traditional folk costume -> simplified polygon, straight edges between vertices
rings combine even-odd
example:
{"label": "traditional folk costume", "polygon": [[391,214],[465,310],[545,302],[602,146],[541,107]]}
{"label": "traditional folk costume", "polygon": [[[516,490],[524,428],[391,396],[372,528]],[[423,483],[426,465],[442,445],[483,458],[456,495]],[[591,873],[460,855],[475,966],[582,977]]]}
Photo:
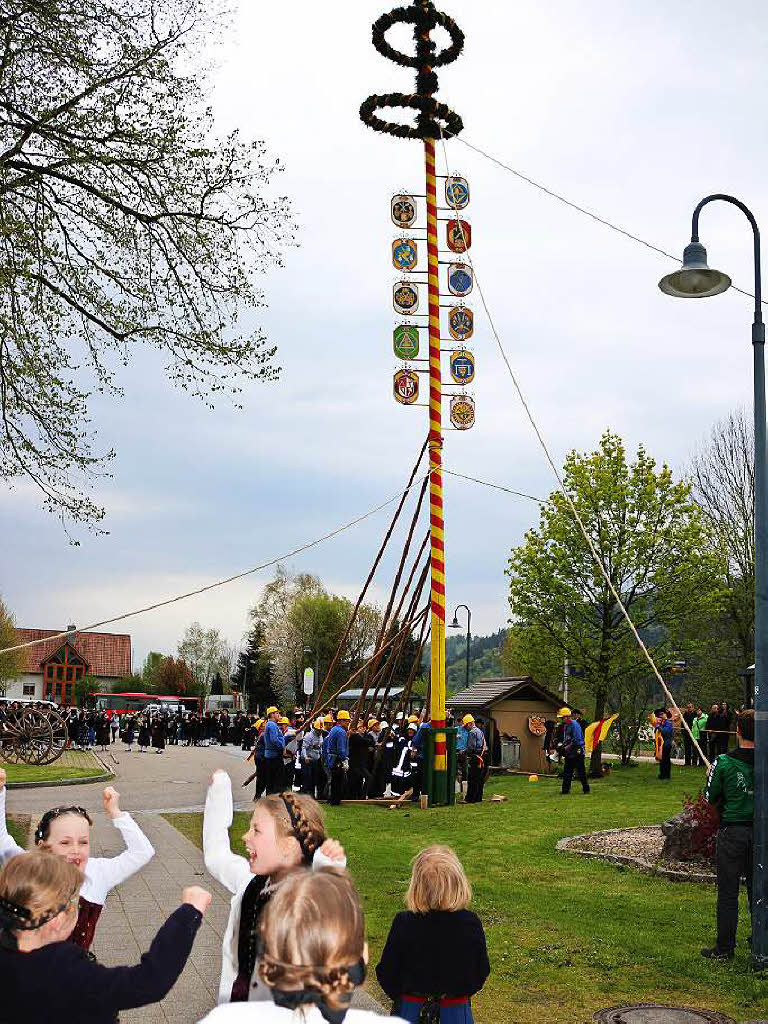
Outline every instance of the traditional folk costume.
{"label": "traditional folk costume", "polygon": [[432,911],[425,913],[400,912],[394,918],[376,974],[380,985],[393,1001],[393,1012],[408,1021],[417,1022],[423,1012],[426,1019],[444,1024],[474,1024],[471,1007],[471,997],[482,988],[490,972],[484,931],[477,915],[468,910],[452,911]]}
{"label": "traditional folk costume", "polygon": [[140,725],[138,737],[138,743],[140,750],[149,748],[151,741],[151,736],[150,727],[148,722],[145,718]]}
{"label": "traditional folk costume", "polygon": [[[232,893],[231,907],[222,947],[222,965],[218,1002],[272,1001],[272,991],[259,979],[253,979],[257,956],[258,922],[264,908],[281,883],[271,883],[269,877],[252,874],[249,860],[232,852],[229,841],[229,830],[233,821],[233,803],[231,781],[226,773],[216,773],[207,791],[203,825],[203,847],[205,866],[209,873]],[[313,869],[346,867],[346,861],[333,861],[317,849],[311,861]]]}
{"label": "traditional folk costume", "polygon": [[[121,884],[147,864],[154,855],[154,848],[129,813],[123,812],[112,821],[125,840],[126,850],[114,857],[90,857],[84,869],[84,881],[80,890],[78,919],[69,941],[73,942],[88,951],[92,943],[96,926],[108,894],[114,888]],[[6,825],[5,798],[6,791],[4,787],[0,792],[0,866],[13,857],[25,852],[8,833]]]}

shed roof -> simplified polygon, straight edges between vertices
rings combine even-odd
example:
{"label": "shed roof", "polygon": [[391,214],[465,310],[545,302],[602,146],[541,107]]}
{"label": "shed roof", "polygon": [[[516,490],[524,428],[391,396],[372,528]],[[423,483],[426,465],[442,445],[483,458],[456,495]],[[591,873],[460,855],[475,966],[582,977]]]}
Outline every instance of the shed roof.
{"label": "shed roof", "polygon": [[537,683],[530,676],[479,680],[467,688],[456,693],[446,701],[446,706],[452,708],[480,709],[489,707],[505,699],[531,699],[547,701],[559,708],[563,702],[561,697]]}
{"label": "shed roof", "polygon": [[46,642],[24,649],[25,663],[21,671],[29,673],[42,673],[41,666],[67,642],[87,663],[91,676],[123,678],[131,675],[131,637],[127,634],[120,634],[85,632],[75,632],[67,637],[48,640],[45,638],[57,636],[61,631],[40,629],[16,628],[17,644],[46,639]]}

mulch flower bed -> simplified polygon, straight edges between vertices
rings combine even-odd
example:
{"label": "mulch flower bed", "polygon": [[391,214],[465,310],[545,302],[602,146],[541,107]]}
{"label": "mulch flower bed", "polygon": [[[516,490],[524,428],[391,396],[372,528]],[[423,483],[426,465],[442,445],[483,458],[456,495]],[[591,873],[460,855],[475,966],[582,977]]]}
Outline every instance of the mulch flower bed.
{"label": "mulch flower bed", "polygon": [[717,880],[710,864],[705,861],[662,860],[661,853],[664,841],[661,826],[644,826],[632,828],[599,831],[584,835],[560,839],[556,850],[604,860],[619,865],[630,865],[643,872],[662,876],[674,881],[713,883]]}

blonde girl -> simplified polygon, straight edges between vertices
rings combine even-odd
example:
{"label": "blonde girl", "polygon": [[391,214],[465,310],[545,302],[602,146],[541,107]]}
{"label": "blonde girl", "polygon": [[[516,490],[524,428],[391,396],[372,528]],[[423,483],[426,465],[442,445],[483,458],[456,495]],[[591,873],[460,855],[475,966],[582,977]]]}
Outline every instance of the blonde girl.
{"label": "blonde girl", "polygon": [[354,884],[344,871],[327,869],[318,871],[297,870],[285,881],[264,911],[260,927],[262,954],[258,967],[258,976],[271,995],[272,1002],[260,1004],[258,1015],[244,1003],[233,1003],[217,1007],[201,1024],[248,1024],[256,1019],[261,1024],[371,1024],[382,1019],[369,1011],[349,1009],[354,992],[364,982],[368,957],[363,914]]}
{"label": "blonde girl", "polygon": [[263,983],[251,988],[251,980],[256,965],[259,923],[263,910],[291,873],[302,867],[345,867],[345,852],[339,843],[326,837],[325,827],[320,806],[311,797],[288,792],[270,795],[256,801],[249,829],[243,837],[248,857],[238,856],[231,851],[228,832],[233,820],[233,806],[231,782],[227,773],[221,770],[214,772],[206,798],[203,827],[203,848],[205,864],[209,873],[232,893],[230,913],[223,941],[219,1003],[270,999],[270,993]]}
{"label": "blonde girl", "polygon": [[456,853],[449,846],[433,845],[420,852],[413,861],[411,880],[405,899],[407,911],[396,914],[376,973],[380,985],[393,1001],[393,1010],[406,1020],[416,1022],[422,1019],[448,1024],[473,1024],[471,997],[482,988],[490,972],[484,931],[477,915],[467,909],[473,891]]}
{"label": "blonde girl", "polygon": [[[106,813],[124,840],[126,848],[120,855],[108,858],[91,858],[90,853],[90,830],[93,820],[84,808],[77,806],[60,806],[47,811],[43,816],[35,831],[35,843],[38,848],[54,854],[83,872],[84,879],[80,892],[77,921],[70,940],[88,950],[92,943],[96,926],[108,893],[146,865],[154,855],[154,849],[131,815],[120,810],[118,793],[112,786],[103,790],[103,806]],[[14,841],[7,831],[5,806],[6,794],[6,772],[0,767],[0,864],[25,852]]]}
{"label": "blonde girl", "polygon": [[78,918],[78,893],[84,876],[74,864],[44,851],[22,853],[9,860],[0,872],[0,986],[3,1020],[22,1021],[26,1024],[48,1024],[51,1020],[76,1021],[80,1024],[114,1024],[118,1010],[147,1005],[163,998],[171,989],[185,965],[203,915],[210,902],[210,894],[196,886],[183,891],[182,904],[161,927],[148,951],[136,966],[107,968],[95,963],[81,947],[69,941]]}

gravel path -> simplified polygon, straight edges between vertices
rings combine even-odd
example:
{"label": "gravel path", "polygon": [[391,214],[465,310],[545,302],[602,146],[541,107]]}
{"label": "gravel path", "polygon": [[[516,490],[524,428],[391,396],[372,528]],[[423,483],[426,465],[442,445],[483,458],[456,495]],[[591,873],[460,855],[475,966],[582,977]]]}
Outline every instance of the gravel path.
{"label": "gravel path", "polygon": [[714,883],[715,877],[709,864],[699,861],[662,860],[661,855],[664,839],[660,825],[600,831],[580,836],[564,838],[557,845],[557,850],[564,852],[570,852],[606,860],[613,863],[630,864],[643,871],[664,875],[672,880]]}

